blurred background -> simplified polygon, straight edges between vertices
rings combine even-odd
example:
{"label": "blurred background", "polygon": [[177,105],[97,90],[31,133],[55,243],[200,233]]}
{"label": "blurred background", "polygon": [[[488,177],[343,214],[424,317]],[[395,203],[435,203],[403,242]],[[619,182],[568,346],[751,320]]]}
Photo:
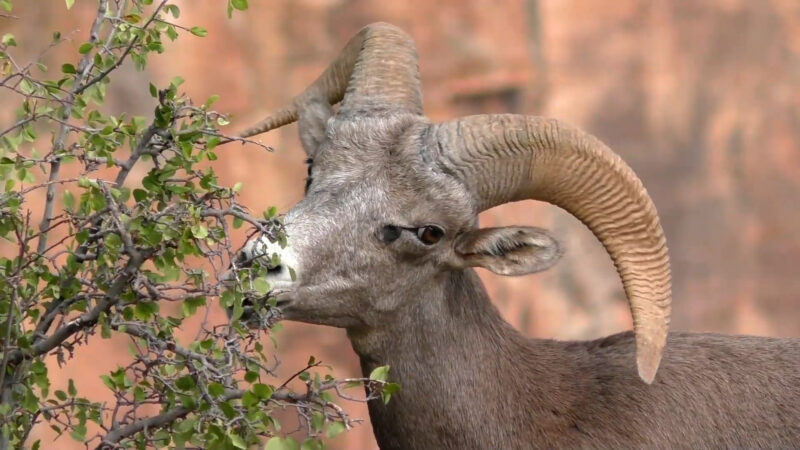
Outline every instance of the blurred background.
{"label": "blurred background", "polygon": [[[221,94],[217,109],[235,114],[229,133],[247,127],[286,103],[319,75],[351,36],[370,21],[388,21],[406,30],[417,42],[426,113],[436,122],[467,114],[504,112],[551,116],[576,124],[599,137],[624,158],[642,178],[658,208],[670,247],[674,284],[672,329],[800,337],[800,59],[800,3],[796,0],[614,0],[445,0],[433,1],[290,0],[250,1],[250,10],[227,20],[223,2],[182,2],[181,25],[207,27],[208,38],[182,37],[140,72],[127,65],[117,75],[108,96],[111,110],[150,116],[154,104],[146,89],[152,79],[161,87],[177,74],[187,79],[182,88],[199,103],[212,94]],[[507,278],[481,273],[496,305],[515,327],[532,338],[591,339],[630,328],[630,317],[618,277],[601,246],[583,225],[556,207],[531,201],[497,207],[481,215],[482,226],[525,224],[549,228],[564,244],[568,252],[555,269],[531,277]],[[259,138],[276,152],[234,145],[221,152],[215,168],[228,185],[243,181],[242,202],[257,212],[275,204],[283,213],[302,197],[306,167],[294,124]],[[300,369],[311,353],[332,367],[337,376],[361,376],[357,360],[342,330],[287,323],[278,336],[283,375]],[[73,47],[80,45],[95,9],[94,2],[78,1],[73,14],[65,15],[62,3],[17,1],[14,10],[20,21],[0,21],[0,32],[12,32],[31,55],[48,44],[51,30],[78,34]],[[99,375],[116,367],[115,353],[125,358],[127,341],[97,339],[76,351],[76,359],[61,371],[62,379],[75,378],[81,388],[100,387]],[[352,415],[365,418],[365,425],[332,441],[333,448],[376,449],[364,404],[347,404]],[[74,443],[63,437],[54,448],[66,448]],[[48,63],[63,62],[55,52]],[[61,51],[73,58],[74,48]]]}

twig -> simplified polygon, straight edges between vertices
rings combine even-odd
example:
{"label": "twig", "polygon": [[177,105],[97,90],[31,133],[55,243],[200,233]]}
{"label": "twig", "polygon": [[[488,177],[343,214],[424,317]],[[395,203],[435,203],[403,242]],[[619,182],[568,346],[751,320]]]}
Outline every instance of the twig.
{"label": "twig", "polygon": [[[96,448],[96,450],[108,450],[117,448],[117,443],[126,438],[144,430],[160,428],[169,424],[189,414],[193,410],[184,406],[179,406],[158,415],[138,420],[126,426],[113,430],[107,434]],[[226,390],[220,398],[221,401],[228,401],[242,397],[246,391],[242,390]]]}
{"label": "twig", "polygon": [[121,324],[111,324],[112,328],[120,330],[124,328],[123,332],[132,336],[145,340],[149,346],[152,346],[160,350],[168,350],[188,360],[195,360],[200,361],[203,365],[216,374],[219,373],[212,363],[206,356],[177,345],[174,341],[167,341],[158,338],[144,328],[133,323],[126,322]]}
{"label": "twig", "polygon": [[[78,88],[75,92],[75,94],[79,94],[89,87],[104,79],[109,73],[116,69],[121,65],[138,42],[140,37],[137,35],[132,39],[130,43],[125,49],[119,58],[110,66]],[[162,0],[150,17],[141,27],[144,30],[155,20],[160,11],[166,4],[168,0]]]}
{"label": "twig", "polygon": [[75,333],[97,323],[101,313],[107,312],[112,306],[118,302],[123,291],[145,260],[151,256],[152,250],[131,255],[125,267],[120,274],[114,281],[102,299],[98,301],[97,305],[89,311],[70,321],[56,330],[49,337],[34,344],[26,351],[17,350],[8,353],[10,363],[15,364],[27,357],[34,357],[42,355],[55,348]]}
{"label": "twig", "polygon": [[253,139],[245,137],[231,136],[207,130],[203,130],[203,134],[209,135],[221,138],[221,139],[217,146],[219,146],[233,142],[240,142],[243,144],[252,144],[257,146],[269,152],[274,152],[273,148],[267,145]]}
{"label": "twig", "polygon": [[142,155],[146,153],[151,140],[155,135],[159,133],[159,129],[153,123],[144,131],[137,146],[133,150],[128,160],[120,164],[121,169],[115,180],[115,187],[120,188],[124,183],[131,170]]}
{"label": "twig", "polygon": [[319,366],[321,363],[321,361],[317,361],[307,365],[302,369],[298,371],[285,380],[277,389],[279,391],[287,386],[292,380],[311,368]]}
{"label": "twig", "polygon": [[[53,152],[55,157],[50,166],[49,182],[51,182],[47,189],[44,213],[39,228],[41,233],[37,247],[37,253],[42,254],[47,247],[48,234],[41,231],[48,229],[53,213],[57,185],[53,181],[58,180],[61,164],[61,160],[57,153],[62,150],[68,127],[62,123],[53,144]],[[74,98],[80,93],[83,80],[88,74],[92,60],[91,51],[82,56],[80,60],[74,87],[68,98],[69,104],[65,105],[61,120],[67,121],[72,113]],[[100,0],[96,17],[90,29],[89,43],[95,43],[99,38],[99,33],[107,8],[108,0]]]}
{"label": "twig", "polygon": [[20,120],[13,125],[6,129],[1,132],[0,133],[0,137],[4,136],[5,135],[19,127],[23,126],[28,123],[37,119],[38,117],[34,115],[21,120]]}
{"label": "twig", "polygon": [[13,274],[9,277],[9,281],[13,283],[13,288],[5,324],[6,330],[6,334],[3,345],[3,357],[0,366],[0,388],[5,396],[5,391],[11,387],[5,385],[6,379],[7,365],[9,362],[8,353],[8,347],[11,342],[11,331],[14,325],[13,322],[19,291],[19,277],[24,259],[26,246],[25,243],[26,239],[24,235],[29,228],[27,223],[21,225],[22,231],[15,225],[15,232],[19,246],[18,257],[18,264]]}

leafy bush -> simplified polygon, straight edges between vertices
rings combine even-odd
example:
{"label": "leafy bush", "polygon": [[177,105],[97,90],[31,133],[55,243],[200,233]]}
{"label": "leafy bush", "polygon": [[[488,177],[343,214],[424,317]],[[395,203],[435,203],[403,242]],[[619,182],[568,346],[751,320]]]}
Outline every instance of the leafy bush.
{"label": "leafy bush", "polygon": [[[279,318],[265,281],[266,265],[235,268],[236,247],[230,237],[232,228],[249,227],[249,236],[261,235],[286,242],[274,208],[255,216],[236,200],[240,185],[221,186],[212,168],[221,146],[235,142],[254,142],[226,135],[218,129],[228,123],[228,116],[212,109],[216,96],[198,105],[180,92],[180,76],[166,86],[148,86],[156,108],[150,117],[107,114],[103,107],[115,71],[125,63],[144,70],[150,55],[163,52],[180,35],[206,36],[206,29],[179,24],[180,9],[166,0],[99,1],[86,41],[80,44],[75,62],[48,69],[39,60],[23,63],[14,56],[19,43],[11,33],[0,40],[0,88],[18,100],[15,121],[0,130],[0,234],[0,335],[3,339],[0,378],[2,431],[0,449],[43,446],[27,438],[35,426],[43,425],[95,448],[142,448],[157,447],[246,448],[266,441],[266,449],[302,448],[294,439],[277,437],[281,425],[271,415],[276,408],[294,407],[307,436],[302,449],[323,448],[322,436],[334,436],[355,423],[335,402],[333,393],[352,399],[343,390],[367,385],[367,399],[388,398],[398,387],[386,382],[386,368],[379,368],[370,379],[337,379],[317,373],[320,364],[313,359],[291,379],[278,381],[274,375],[278,359],[263,341]],[[71,379],[66,390],[51,389],[50,372],[69,364],[76,348],[91,340],[117,335],[130,337],[130,363],[101,376],[114,401],[101,401],[78,391]],[[180,342],[172,335],[188,318],[214,307],[217,301],[231,312],[231,323],[211,324],[206,313],[193,342]],[[1,20],[22,20],[12,15],[12,0],[0,0]],[[228,0],[227,15],[247,9],[247,0]],[[141,182],[128,180],[134,166],[150,167]],[[305,392],[292,392],[286,385],[295,377],[305,381]],[[260,305],[246,322],[242,317],[248,303]],[[47,51],[66,40],[56,32]],[[32,201],[44,190],[44,205]],[[66,0],[66,11],[73,8],[74,0]]]}

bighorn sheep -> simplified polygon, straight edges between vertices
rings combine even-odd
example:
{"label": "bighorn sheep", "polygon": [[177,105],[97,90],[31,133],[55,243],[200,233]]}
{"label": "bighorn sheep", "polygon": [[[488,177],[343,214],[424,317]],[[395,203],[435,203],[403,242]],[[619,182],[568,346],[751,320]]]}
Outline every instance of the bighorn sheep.
{"label": "bighorn sheep", "polygon": [[[387,405],[371,401],[369,410],[377,441],[382,449],[551,448],[709,448],[794,447],[800,445],[800,340],[667,332],[671,297],[670,269],[665,239],[654,205],[634,172],[604,144],[578,129],[555,120],[513,115],[486,115],[433,124],[424,117],[413,41],[397,27],[377,22],[360,31],[322,75],[291,103],[242,135],[252,136],[298,120],[302,145],[313,163],[306,197],[284,216],[289,247],[256,241],[245,246],[245,258],[261,245],[280,253],[284,266],[273,269],[269,279],[284,318],[345,328],[365,373],[386,363],[402,389]],[[507,324],[493,307],[472,267],[483,267],[502,275],[521,275],[548,269],[561,256],[557,242],[544,230],[528,227],[477,229],[477,214],[493,205],[534,198],[560,206],[582,221],[603,242],[621,277],[633,317],[634,330],[587,343],[527,339]],[[293,281],[286,266],[293,266],[297,275]],[[335,114],[331,106],[343,102]]]}

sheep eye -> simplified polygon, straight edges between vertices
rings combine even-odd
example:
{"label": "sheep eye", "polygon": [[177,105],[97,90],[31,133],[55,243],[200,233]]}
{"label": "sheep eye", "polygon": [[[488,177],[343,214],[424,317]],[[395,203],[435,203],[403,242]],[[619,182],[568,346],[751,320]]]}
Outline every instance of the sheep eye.
{"label": "sheep eye", "polygon": [[426,225],[428,226],[421,227],[416,230],[416,234],[419,240],[426,245],[431,245],[435,244],[441,240],[445,233],[443,229],[437,226],[433,225]]}
{"label": "sheep eye", "polygon": [[402,229],[399,227],[391,225],[385,225],[379,232],[379,239],[383,242],[387,244],[393,242],[400,237]]}

